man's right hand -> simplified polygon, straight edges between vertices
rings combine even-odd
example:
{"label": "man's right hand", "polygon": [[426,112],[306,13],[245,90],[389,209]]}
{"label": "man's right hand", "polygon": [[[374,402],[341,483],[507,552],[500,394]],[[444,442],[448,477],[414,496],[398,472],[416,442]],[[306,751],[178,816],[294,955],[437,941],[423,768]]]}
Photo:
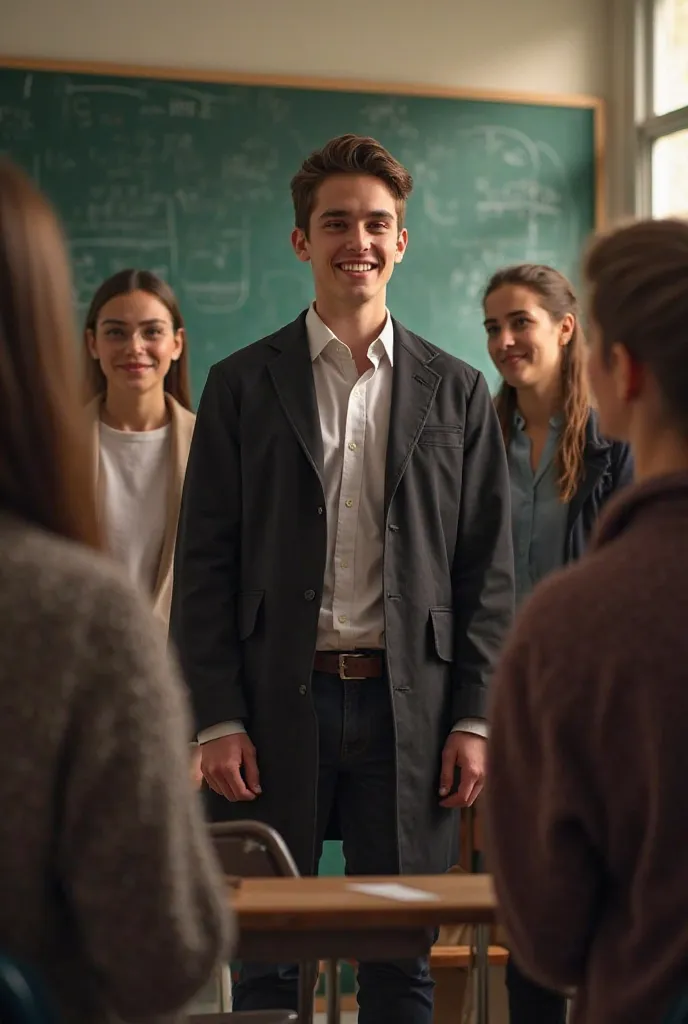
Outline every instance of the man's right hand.
{"label": "man's right hand", "polygon": [[232,802],[254,800],[261,792],[255,747],[246,733],[236,733],[201,744],[201,771],[210,788],[220,795]]}

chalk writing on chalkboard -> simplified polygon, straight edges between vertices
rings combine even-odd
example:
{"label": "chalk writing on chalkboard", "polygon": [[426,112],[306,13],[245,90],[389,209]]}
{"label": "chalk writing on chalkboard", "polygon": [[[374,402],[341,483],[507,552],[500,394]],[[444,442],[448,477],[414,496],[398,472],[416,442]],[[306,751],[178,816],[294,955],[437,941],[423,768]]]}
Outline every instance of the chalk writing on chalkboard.
{"label": "chalk writing on chalkboard", "polygon": [[484,369],[489,369],[480,322],[480,296],[487,277],[501,264],[524,260],[552,262],[576,278],[581,247],[594,221],[594,138],[592,110],[439,98],[161,80],[0,68],[0,150],[23,164],[56,203],[68,237],[73,264],[75,301],[81,316],[102,278],[125,266],[145,266],[168,278],[178,292],[187,321],[194,382],[201,384],[211,362],[273,330],[296,315],[312,298],[311,270],[296,260],[289,241],[293,221],[288,182],[306,155],[334,135],[349,132],[374,135],[410,168],[416,186],[406,216],[411,239],[404,265],[396,270],[390,289],[390,308],[408,326]]}

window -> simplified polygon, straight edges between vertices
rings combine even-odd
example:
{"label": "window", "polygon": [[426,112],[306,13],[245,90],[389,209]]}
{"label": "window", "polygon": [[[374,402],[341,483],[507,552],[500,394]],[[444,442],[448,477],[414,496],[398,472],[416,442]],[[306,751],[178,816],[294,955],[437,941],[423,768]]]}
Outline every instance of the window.
{"label": "window", "polygon": [[659,138],[654,142],[652,152],[652,214],[657,217],[680,216],[688,219],[688,128]]}
{"label": "window", "polygon": [[655,69],[653,86],[654,104],[654,114],[663,114],[688,105],[688,0],[658,0],[654,5],[654,45],[653,64]]}
{"label": "window", "polygon": [[638,66],[643,69],[638,98],[636,122],[639,168],[636,206],[639,214],[659,217],[680,216],[688,217],[688,0],[637,0],[640,47]]}

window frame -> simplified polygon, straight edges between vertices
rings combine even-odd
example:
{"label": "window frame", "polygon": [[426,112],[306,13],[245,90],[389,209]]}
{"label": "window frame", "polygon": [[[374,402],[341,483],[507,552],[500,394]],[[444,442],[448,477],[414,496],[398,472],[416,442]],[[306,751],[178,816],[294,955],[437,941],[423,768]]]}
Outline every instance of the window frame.
{"label": "window frame", "polygon": [[688,105],[663,114],[656,114],[654,110],[655,80],[655,38],[657,9],[662,0],[635,0],[635,23],[634,27],[635,43],[635,95],[634,99],[635,141],[635,214],[641,217],[653,217],[652,202],[653,189],[652,172],[653,146],[657,140],[682,130],[688,130]]}

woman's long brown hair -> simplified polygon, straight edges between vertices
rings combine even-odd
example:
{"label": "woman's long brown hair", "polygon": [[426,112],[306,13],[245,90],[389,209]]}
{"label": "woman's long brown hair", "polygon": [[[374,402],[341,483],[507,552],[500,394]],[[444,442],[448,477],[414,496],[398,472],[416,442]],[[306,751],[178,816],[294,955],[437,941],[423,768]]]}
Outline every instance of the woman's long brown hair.
{"label": "woman's long brown hair", "polygon": [[[86,364],[86,377],[87,401],[106,392],[107,381],[98,361],[91,357],[88,345],[87,335],[89,331],[96,333],[99,314],[104,305],[115,297],[141,291],[154,296],[166,307],[171,316],[174,331],[184,330],[185,324],[176,297],[171,287],[166,282],[151,271],[135,269],[125,269],[113,275],[101,284],[94,295],[87,313],[84,330],[84,344]],[[187,410],[192,411],[190,380],[186,339],[185,337],[180,358],[172,363],[164,381],[164,389]]]}
{"label": "woman's long brown hair", "polygon": [[[587,422],[590,414],[591,400],[586,371],[585,338],[580,324],[577,298],[569,281],[552,267],[534,264],[520,264],[497,271],[489,281],[483,296],[483,305],[490,294],[505,285],[525,287],[536,295],[538,302],[555,322],[560,323],[568,313],[575,317],[575,325],[571,338],[562,351],[561,366],[561,389],[563,425],[556,453],[557,479],[561,502],[569,502],[575,494],[583,473]],[[505,444],[509,443],[517,402],[516,390],[504,381],[495,398],[495,405],[501,426]]]}
{"label": "woman's long brown hair", "polygon": [[5,159],[0,159],[0,507],[56,534],[95,547],[99,546],[92,461],[81,401],[80,372],[69,266],[62,232],[50,204],[22,171]]}

